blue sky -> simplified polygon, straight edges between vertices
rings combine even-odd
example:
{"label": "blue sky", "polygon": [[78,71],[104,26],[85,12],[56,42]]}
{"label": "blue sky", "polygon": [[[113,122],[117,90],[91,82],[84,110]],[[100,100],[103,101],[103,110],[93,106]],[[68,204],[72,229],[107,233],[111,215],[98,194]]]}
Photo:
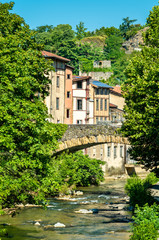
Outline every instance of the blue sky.
{"label": "blue sky", "polygon": [[[95,0],[82,0],[78,1],[74,0],[13,0],[15,4],[13,11],[14,12],[24,18],[26,23],[28,24],[32,30],[38,26],[47,25],[45,24],[56,26],[59,24],[70,24],[75,31],[77,25],[81,21],[85,23],[85,27],[90,31],[92,31],[103,26],[108,27],[114,26],[118,28],[121,23],[123,18],[128,17],[131,19],[137,19],[136,23],[145,24],[150,11],[154,5],[158,5],[158,0]],[[1,0],[1,3],[10,2],[6,0]]]}

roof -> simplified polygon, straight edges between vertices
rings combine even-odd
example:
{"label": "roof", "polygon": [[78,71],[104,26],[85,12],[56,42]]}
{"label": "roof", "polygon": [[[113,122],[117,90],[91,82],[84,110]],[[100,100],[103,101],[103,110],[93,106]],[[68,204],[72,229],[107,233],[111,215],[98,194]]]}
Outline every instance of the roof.
{"label": "roof", "polygon": [[121,87],[122,86],[117,85],[116,86],[115,85],[111,91],[112,92],[116,93],[121,95],[122,94]]}
{"label": "roof", "polygon": [[111,108],[117,108],[117,105],[110,103],[109,106]]}
{"label": "roof", "polygon": [[75,68],[69,65],[66,65],[66,67],[73,69],[75,69]]}
{"label": "roof", "polygon": [[86,80],[92,78],[89,76],[73,76],[73,81],[81,81]]}
{"label": "roof", "polygon": [[92,83],[95,87],[104,88],[112,88],[112,89],[114,88],[106,84],[99,81],[93,81]]}
{"label": "roof", "polygon": [[42,55],[45,57],[58,59],[64,61],[65,62],[69,62],[70,60],[66,58],[59,56],[50,52],[44,51],[42,51]]}

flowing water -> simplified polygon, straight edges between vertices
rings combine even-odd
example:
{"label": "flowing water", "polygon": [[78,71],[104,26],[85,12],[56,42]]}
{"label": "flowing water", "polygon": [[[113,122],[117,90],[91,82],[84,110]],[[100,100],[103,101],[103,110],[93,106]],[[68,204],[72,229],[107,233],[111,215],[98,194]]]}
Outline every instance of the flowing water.
{"label": "flowing water", "polygon": [[[121,219],[130,219],[130,213],[119,209],[122,200],[125,196],[124,191],[125,180],[110,180],[97,187],[93,186],[79,189],[85,193],[81,196],[76,196],[70,201],[65,201],[51,198],[47,209],[37,208],[26,208],[22,210],[18,214],[13,217],[9,216],[1,216],[0,221],[1,227],[5,227],[8,231],[9,235],[5,237],[2,237],[2,240],[38,240],[87,240],[91,239],[102,240],[129,240],[129,235],[130,225],[129,220],[124,222]],[[97,209],[97,213],[89,214],[76,213],[79,209],[84,209],[88,210],[93,209]],[[65,224],[66,228],[56,228],[52,226],[58,222]],[[35,222],[39,222],[40,226],[36,226]],[[110,207],[112,211],[109,210]]]}

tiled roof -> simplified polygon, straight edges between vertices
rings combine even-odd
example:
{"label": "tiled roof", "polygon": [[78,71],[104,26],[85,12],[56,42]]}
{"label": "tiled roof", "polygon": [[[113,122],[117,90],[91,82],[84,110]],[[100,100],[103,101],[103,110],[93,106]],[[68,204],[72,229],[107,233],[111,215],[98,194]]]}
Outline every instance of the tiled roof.
{"label": "tiled roof", "polygon": [[65,62],[69,62],[70,60],[66,58],[59,56],[50,52],[44,51],[42,51],[42,55],[45,57],[48,57],[57,59],[61,60]]}
{"label": "tiled roof", "polygon": [[73,81],[79,81],[86,80],[92,78],[89,76],[73,76]]}
{"label": "tiled roof", "polygon": [[113,108],[117,108],[117,105],[111,103],[110,102],[109,107]]}
{"label": "tiled roof", "polygon": [[92,84],[97,87],[104,88],[109,88],[113,89],[114,88],[106,84],[99,81],[93,81]]}
{"label": "tiled roof", "polygon": [[122,94],[121,87],[122,86],[117,85],[116,86],[115,85],[111,91],[119,94]]}

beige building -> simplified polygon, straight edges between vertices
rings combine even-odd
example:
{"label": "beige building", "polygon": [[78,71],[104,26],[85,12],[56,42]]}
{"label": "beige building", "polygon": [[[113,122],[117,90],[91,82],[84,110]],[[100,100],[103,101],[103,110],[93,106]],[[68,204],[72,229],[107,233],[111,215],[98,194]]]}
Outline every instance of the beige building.
{"label": "beige building", "polygon": [[123,111],[125,103],[125,100],[122,95],[121,86],[117,85],[110,90],[110,99],[109,112],[110,110],[109,116],[110,114],[109,120],[112,121],[119,121],[123,120],[123,117],[124,111]]}
{"label": "beige building", "polygon": [[[94,101],[94,123],[109,121],[121,121],[123,118],[123,110],[125,103],[125,101],[122,95],[121,88],[120,86],[111,87],[105,88],[106,90],[103,89],[92,84],[92,91],[89,92],[95,96],[93,97]],[[89,155],[92,158],[100,159],[101,160],[105,163],[102,167],[106,177],[107,174],[108,175],[122,174],[125,173],[125,168],[124,166],[126,162],[130,161],[129,156],[127,151],[129,146],[127,146],[124,144],[113,143],[110,143],[106,144],[102,144],[91,147],[84,150],[84,153]],[[108,110],[105,106],[105,103],[102,108],[102,106],[100,106],[101,102],[103,103],[107,102],[108,106]],[[100,86],[100,83],[96,84]],[[102,101],[100,100],[103,99]],[[106,110],[105,112],[104,109]]]}
{"label": "beige building", "polygon": [[94,123],[102,122],[110,120],[109,119],[109,110],[110,98],[109,100],[110,90],[114,88],[106,84],[99,81],[92,81],[90,87],[90,98],[92,98],[94,102]]}
{"label": "beige building", "polygon": [[[72,111],[72,81],[72,69],[71,67],[67,65],[70,60],[52,53],[46,51],[42,51],[42,55],[47,59],[48,59],[52,60],[52,64],[54,68],[54,71],[49,72],[49,77],[51,81],[49,92],[49,96],[45,98],[45,103],[48,109],[48,112],[50,116],[49,121],[53,122],[54,123],[63,123],[65,122],[70,123],[72,120],[72,115],[71,117]],[[66,95],[68,91],[70,92],[69,99],[65,98],[65,94]],[[65,109],[69,109],[69,112]],[[68,86],[68,90],[67,92],[67,88]],[[71,90],[70,88],[71,85]]]}

